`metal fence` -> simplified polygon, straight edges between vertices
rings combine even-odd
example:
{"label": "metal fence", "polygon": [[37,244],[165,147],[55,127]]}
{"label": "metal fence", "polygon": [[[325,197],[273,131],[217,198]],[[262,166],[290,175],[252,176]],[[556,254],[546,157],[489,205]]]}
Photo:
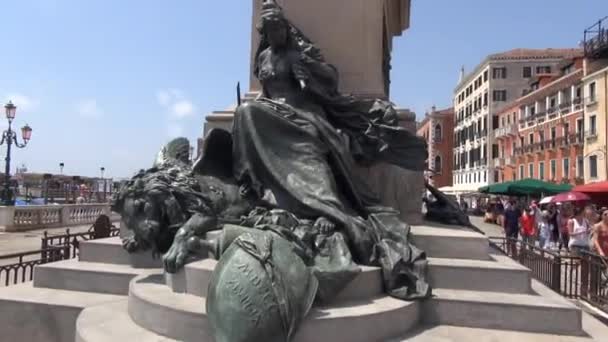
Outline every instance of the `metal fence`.
{"label": "metal fence", "polygon": [[491,237],[490,244],[513,259],[530,269],[533,277],[555,291],[568,298],[584,300],[608,313],[608,260],[591,252],[585,252],[580,256],[565,255],[540,248],[532,244],[515,239]]}
{"label": "metal fence", "polygon": [[[41,248],[38,250],[23,252],[0,256],[0,286],[6,286],[13,285],[33,280],[35,267],[37,265],[74,258],[78,255],[78,249],[80,242],[95,238],[95,231],[93,230],[81,233],[72,234],[68,228],[64,234],[56,235],[50,235],[45,231],[41,240]],[[120,231],[118,228],[112,227],[110,231],[110,236],[118,236]]]}

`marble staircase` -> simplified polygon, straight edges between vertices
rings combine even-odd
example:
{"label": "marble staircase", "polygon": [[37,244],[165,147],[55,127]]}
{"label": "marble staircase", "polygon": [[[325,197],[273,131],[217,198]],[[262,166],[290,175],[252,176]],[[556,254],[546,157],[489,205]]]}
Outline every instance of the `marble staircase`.
{"label": "marble staircase", "polygon": [[[560,341],[601,341],[593,336],[601,326],[596,324],[590,333],[582,321],[591,319],[572,303],[532,280],[529,270],[509,259],[491,252],[486,236],[463,228],[431,226],[412,226],[412,238],[417,245],[426,250],[429,257],[429,280],[434,289],[433,298],[423,302],[403,302],[383,294],[380,270],[374,267],[364,267],[358,277],[331,303],[314,307],[295,337],[295,341],[442,341],[444,331],[455,331],[459,334],[502,331],[519,336],[518,341],[535,341],[537,336],[559,336]],[[20,340],[27,341],[212,341],[207,324],[205,305],[207,286],[216,262],[210,259],[191,263],[176,275],[163,274],[159,261],[147,255],[130,255],[123,251],[118,237],[82,243],[79,259],[37,266],[33,283],[0,289],[0,322],[10,315],[9,321],[19,325],[22,329],[9,329],[10,341]],[[35,311],[42,312],[42,319],[31,316]],[[37,334],[23,332],[35,329]]]}

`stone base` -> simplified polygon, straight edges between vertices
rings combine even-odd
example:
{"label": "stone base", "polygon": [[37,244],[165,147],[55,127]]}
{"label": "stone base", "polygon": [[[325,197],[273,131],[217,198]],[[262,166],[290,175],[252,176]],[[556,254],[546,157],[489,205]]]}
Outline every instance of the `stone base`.
{"label": "stone base", "polygon": [[384,206],[392,207],[400,212],[400,218],[405,222],[411,225],[418,225],[422,223],[422,197],[424,189],[424,179],[423,172],[406,170],[393,165],[384,163],[367,168],[359,167],[355,171],[361,180],[367,181],[368,186],[379,194],[381,201]]}

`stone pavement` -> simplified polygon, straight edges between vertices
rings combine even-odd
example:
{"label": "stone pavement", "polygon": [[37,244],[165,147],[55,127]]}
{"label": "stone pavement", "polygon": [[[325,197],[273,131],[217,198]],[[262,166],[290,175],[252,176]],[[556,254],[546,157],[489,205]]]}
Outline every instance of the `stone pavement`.
{"label": "stone pavement", "polygon": [[69,227],[71,233],[78,233],[87,231],[91,226],[91,224],[78,226],[66,227],[47,229],[42,229],[23,232],[0,232],[0,256],[4,255],[36,250],[40,249],[41,241],[44,231],[47,231],[49,235],[63,235]]}
{"label": "stone pavement", "polygon": [[479,229],[485,233],[489,237],[504,237],[504,231],[502,227],[498,225],[484,222],[483,217],[473,216],[469,216],[470,222]]}

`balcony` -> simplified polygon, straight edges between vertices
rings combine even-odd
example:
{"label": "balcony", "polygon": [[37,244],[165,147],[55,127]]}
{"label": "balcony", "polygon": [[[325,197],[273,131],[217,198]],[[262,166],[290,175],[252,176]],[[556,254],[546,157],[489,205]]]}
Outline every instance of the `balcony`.
{"label": "balcony", "polygon": [[582,132],[578,132],[569,135],[569,139],[567,143],[574,146],[581,145],[584,143],[584,136]]}
{"label": "balcony", "polygon": [[578,97],[572,101],[573,107],[574,105],[573,109],[574,111],[578,111],[582,109],[582,98]]}
{"label": "balcony", "polygon": [[518,128],[516,124],[513,124],[505,126],[499,128],[494,131],[494,134],[495,138],[500,139],[509,136],[516,136],[518,131]]}
{"label": "balcony", "polygon": [[565,115],[570,113],[572,109],[572,103],[569,101],[563,101],[559,106],[559,111],[561,115]]}
{"label": "balcony", "polygon": [[552,107],[547,110],[547,115],[548,113],[549,119],[550,119],[554,118],[558,113],[558,108],[556,107]]}
{"label": "balcony", "polygon": [[585,105],[587,106],[591,106],[597,104],[597,96],[593,95],[594,96],[590,96],[586,98],[585,99]]}
{"label": "balcony", "polygon": [[513,152],[514,152],[514,155],[518,156],[523,154],[524,152],[524,147],[516,147]]}
{"label": "balcony", "polygon": [[553,139],[549,140],[546,140],[544,143],[544,148],[547,150],[554,150],[557,146],[557,139]]}
{"label": "balcony", "polygon": [[504,159],[502,158],[494,158],[493,161],[493,167],[496,168],[502,168],[504,164]]}
{"label": "balcony", "polygon": [[585,136],[586,140],[594,140],[598,138],[598,135],[596,130],[594,129],[595,130],[590,130],[585,132]]}

